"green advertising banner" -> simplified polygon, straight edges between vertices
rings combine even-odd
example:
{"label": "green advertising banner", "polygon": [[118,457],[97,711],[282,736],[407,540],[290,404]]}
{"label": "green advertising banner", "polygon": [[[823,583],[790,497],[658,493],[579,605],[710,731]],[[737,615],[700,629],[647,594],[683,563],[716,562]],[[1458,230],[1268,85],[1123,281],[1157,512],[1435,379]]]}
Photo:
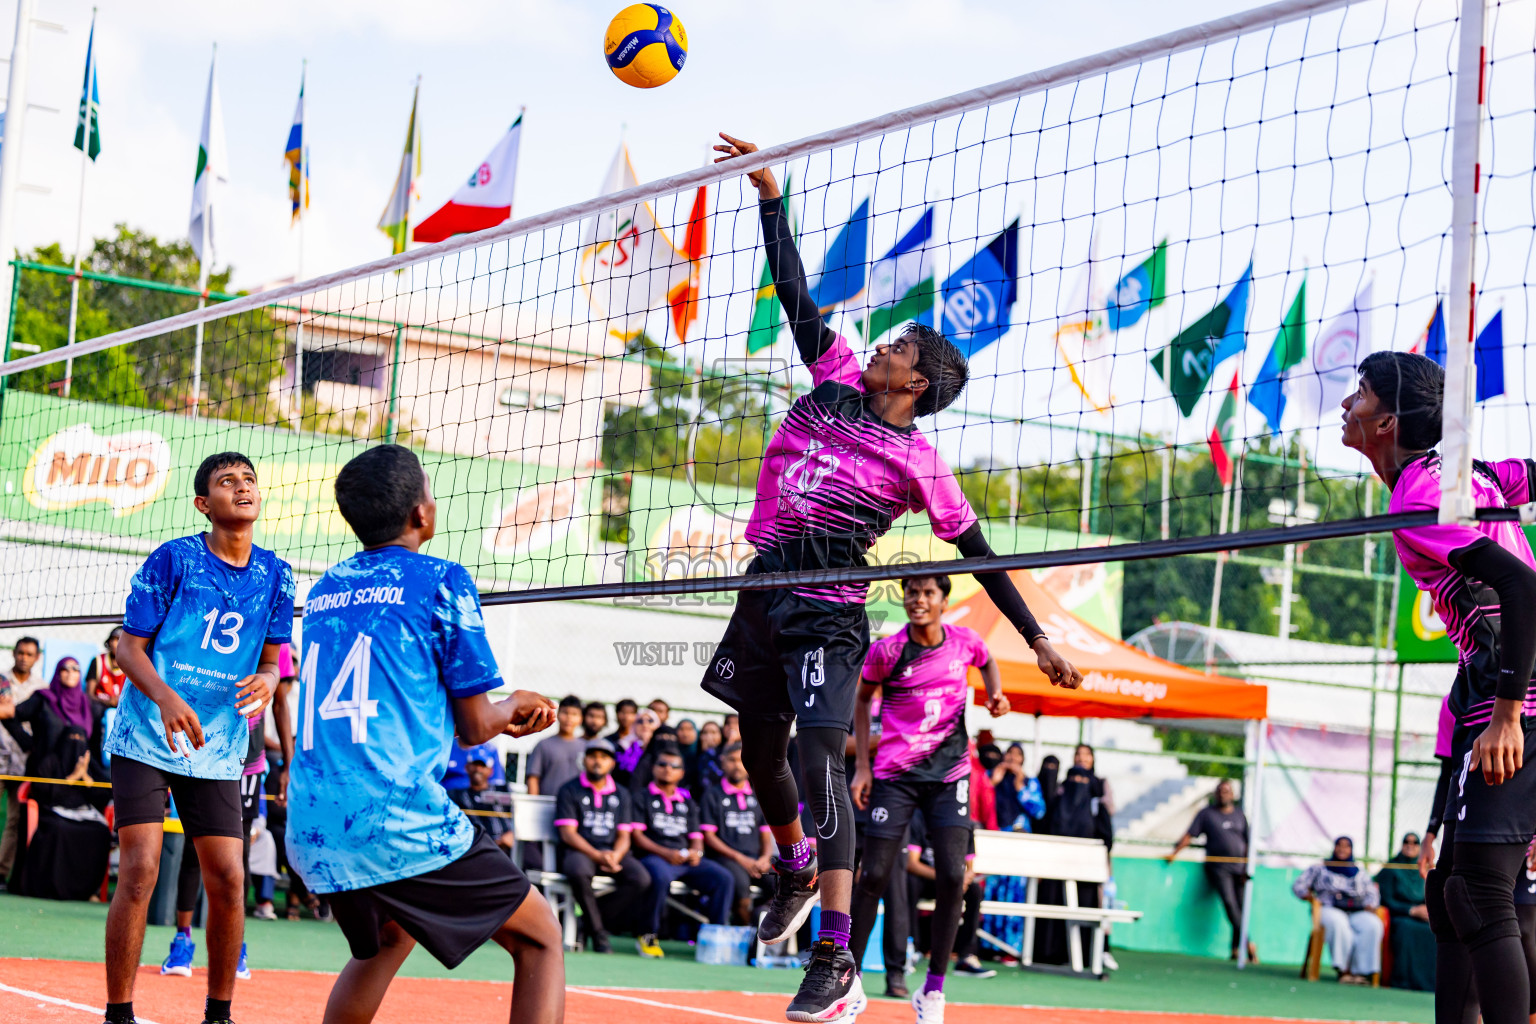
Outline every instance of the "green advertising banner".
{"label": "green advertising banner", "polygon": [[[1406,571],[1400,566],[1401,579],[1395,619],[1395,639],[1397,660],[1402,663],[1455,663],[1460,658],[1457,649],[1447,635],[1444,623],[1434,609],[1428,593],[1421,592]],[[1524,527],[1527,539],[1536,545],[1536,527]]]}
{"label": "green advertising banner", "polygon": [[[317,573],[354,552],[359,546],[334,505],[333,482],[342,464],[370,444],[347,436],[310,433],[64,399],[15,390],[6,392],[0,428],[0,527],[6,539],[145,553],[166,540],[205,529],[205,521],[192,505],[193,476],[204,456],[228,449],[243,452],[256,464],[264,505],[255,538],[304,572]],[[465,564],[485,589],[509,586],[555,586],[590,582],[594,532],[599,504],[593,478],[558,477],[555,467],[419,451],[439,505],[437,534],[425,552]]]}
{"label": "green advertising banner", "polygon": [[[744,537],[754,495],[746,489],[636,474],[632,477],[629,506],[630,541],[626,550],[615,557],[624,559],[623,578],[630,581],[715,576],[744,573],[755,553]],[[1116,638],[1121,635],[1123,568],[1119,562],[1041,570],[1034,575],[1074,614]],[[955,547],[935,538],[925,515],[904,515],[878,543],[868,557],[872,564],[885,565],[957,558]],[[1029,552],[1046,549],[1047,530],[983,522],[983,530],[994,551]],[[876,634],[889,633],[904,618],[899,585],[888,582],[872,584],[867,608]],[[729,609],[734,605],[734,593],[634,598],[634,604]],[[954,579],[951,602],[959,602],[981,588],[967,575]],[[1087,543],[1108,543],[1108,538],[1090,538]]]}

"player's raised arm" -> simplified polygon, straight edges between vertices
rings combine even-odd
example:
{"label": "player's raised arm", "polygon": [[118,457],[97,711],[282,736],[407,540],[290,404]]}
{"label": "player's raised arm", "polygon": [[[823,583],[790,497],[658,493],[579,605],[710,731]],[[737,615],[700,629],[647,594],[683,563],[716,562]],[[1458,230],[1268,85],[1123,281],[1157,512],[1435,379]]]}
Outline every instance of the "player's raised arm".
{"label": "player's raised arm", "polygon": [[[779,299],[783,307],[802,360],[808,365],[815,363],[832,345],[836,336],[825,324],[808,288],[805,270],[797,249],[779,188],[771,170],[764,168],[747,174],[748,180],[758,189],[765,253]],[[722,132],[719,137],[725,142],[713,148],[723,156],[716,158],[718,162],[755,152],[758,146]]]}
{"label": "player's raised arm", "polygon": [[[1072,689],[1079,687],[1083,681],[1081,672],[1057,652],[1045,635],[1006,571],[974,573],[975,578],[998,608],[1036,653],[1039,667],[1053,684]],[[960,554],[966,558],[990,556],[994,554],[978,523],[974,523],[954,540]]]}

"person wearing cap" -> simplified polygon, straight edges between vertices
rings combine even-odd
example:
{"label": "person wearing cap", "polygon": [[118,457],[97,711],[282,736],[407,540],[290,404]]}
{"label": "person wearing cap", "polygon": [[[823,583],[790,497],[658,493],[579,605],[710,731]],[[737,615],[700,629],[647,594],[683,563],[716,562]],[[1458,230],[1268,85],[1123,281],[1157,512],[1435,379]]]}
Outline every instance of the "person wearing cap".
{"label": "person wearing cap", "polygon": [[526,773],[526,781],[529,794],[556,795],[566,783],[577,778],[581,771],[587,740],[581,735],[585,707],[578,696],[568,695],[560,701],[557,711],[558,734],[542,739],[531,752]]}
{"label": "person wearing cap", "polygon": [[[635,824],[633,806],[628,789],[618,786],[612,775],[616,760],[613,744],[596,737],[585,742],[582,772],[558,790],[554,823],[562,841],[561,868],[582,911],[593,953],[612,953],[611,939],[605,922],[620,920],[633,902],[645,895],[653,882],[647,869],[629,852]],[[593,891],[593,879],[600,874],[614,878],[614,889],[600,904]]]}
{"label": "person wearing cap", "polygon": [[723,775],[719,782],[706,787],[700,804],[701,828],[706,857],[728,871],[733,878],[735,917],[740,924],[752,924],[752,885],[756,883],[764,894],[770,893],[773,879],[772,862],[775,847],[771,832],[753,790],[742,760],[740,742],[724,746],[720,759]]}
{"label": "person wearing cap", "polygon": [[451,794],[453,801],[466,811],[479,812],[470,814],[470,821],[477,832],[484,834],[510,855],[515,842],[509,803],[504,796],[500,801],[496,798],[492,780],[496,762],[493,755],[488,755],[482,747],[471,753],[467,769],[469,788]]}
{"label": "person wearing cap", "polygon": [[637,939],[637,947],[642,957],[659,958],[664,955],[657,941],[671,884],[680,880],[703,896],[701,910],[712,924],[725,924],[733,886],[731,875],[717,863],[703,860],[703,837],[699,808],[688,791],[679,785],[686,767],[681,750],[674,743],[657,749],[653,764],[653,779],[641,798],[639,820],[634,824],[633,839],[641,854],[641,862],[652,880],[642,933]]}

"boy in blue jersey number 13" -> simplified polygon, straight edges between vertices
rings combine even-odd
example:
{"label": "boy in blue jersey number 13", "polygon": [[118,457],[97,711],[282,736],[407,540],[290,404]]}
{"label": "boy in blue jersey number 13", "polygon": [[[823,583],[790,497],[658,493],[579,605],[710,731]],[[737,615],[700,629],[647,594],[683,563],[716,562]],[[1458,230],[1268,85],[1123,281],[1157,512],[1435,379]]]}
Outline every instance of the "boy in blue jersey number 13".
{"label": "boy in blue jersey number 13", "polygon": [[167,792],[174,796],[185,835],[195,847],[209,901],[207,1022],[227,1021],[243,942],[244,908],[240,779],[249,744],[248,718],[262,715],[278,682],[278,651],[292,635],[294,583],[289,565],[251,541],[262,500],[254,467],[244,455],[229,451],[207,457],[194,476],[194,505],[209,521],[210,531],[167,542],[154,551],[133,578],[116,657],[128,680],[103,750],[111,755],[115,820],[120,846],[119,879],[106,923],[107,1021],[112,1024],[133,1022],[132,995],[144,937],[149,899],[157,881]]}
{"label": "boy in blue jersey number 13", "polygon": [[564,978],[561,930],[548,904],[501,848],[475,829],[441,784],[454,738],[471,747],[503,734],[523,737],[553,725],[556,705],[538,694],[520,690],[494,704],[485,695],[503,684],[488,642],[476,586],[463,566],[418,552],[435,532],[436,505],[420,461],[405,447],[382,444],[352,459],[336,477],[337,506],[364,549],[324,573],[306,598],[300,677],[300,738],[289,780],[287,842],[290,862],[311,890],[327,896],[352,953],[328,1000],[325,1024],[371,1021],[397,969],[418,942],[450,970],[489,939],[509,950],[515,963],[512,1024],[553,1024],[563,1018]]}

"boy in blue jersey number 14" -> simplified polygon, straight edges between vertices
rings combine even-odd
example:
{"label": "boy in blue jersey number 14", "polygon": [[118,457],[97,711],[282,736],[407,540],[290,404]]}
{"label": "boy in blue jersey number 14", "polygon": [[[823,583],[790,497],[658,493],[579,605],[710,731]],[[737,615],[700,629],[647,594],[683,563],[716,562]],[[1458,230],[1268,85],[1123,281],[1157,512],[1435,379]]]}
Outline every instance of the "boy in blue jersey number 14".
{"label": "boy in blue jersey number 14", "polygon": [[488,939],[510,951],[515,963],[512,1024],[553,1024],[563,1018],[564,978],[561,930],[548,904],[501,848],[475,829],[441,784],[454,738],[472,747],[503,733],[522,737],[553,725],[556,705],[538,694],[520,690],[494,704],[485,695],[503,684],[488,642],[476,586],[462,565],[418,553],[435,532],[436,505],[420,461],[405,447],[383,444],[354,457],[336,477],[337,506],[364,549],[324,573],[306,598],[300,677],[300,738],[289,780],[287,842],[290,862],[311,890],[326,895],[353,954],[328,999],[325,1024],[359,1024],[372,1020],[393,976],[417,942],[451,970]]}
{"label": "boy in blue jersey number 14", "polygon": [[196,851],[209,901],[207,1022],[227,1021],[243,942],[244,908],[243,838],[240,779],[249,744],[248,718],[262,715],[278,682],[278,651],[292,635],[294,583],[289,565],[251,541],[262,500],[254,467],[246,456],[229,451],[207,457],[194,476],[194,505],[209,521],[210,531],[167,542],[154,551],[133,578],[116,657],[132,685],[125,687],[104,749],[112,758],[113,799],[120,846],[119,879],[106,924],[107,1020],[110,1024],[133,1022],[132,994],[144,936],[149,899],[157,881],[167,792],[174,796],[185,835]]}

